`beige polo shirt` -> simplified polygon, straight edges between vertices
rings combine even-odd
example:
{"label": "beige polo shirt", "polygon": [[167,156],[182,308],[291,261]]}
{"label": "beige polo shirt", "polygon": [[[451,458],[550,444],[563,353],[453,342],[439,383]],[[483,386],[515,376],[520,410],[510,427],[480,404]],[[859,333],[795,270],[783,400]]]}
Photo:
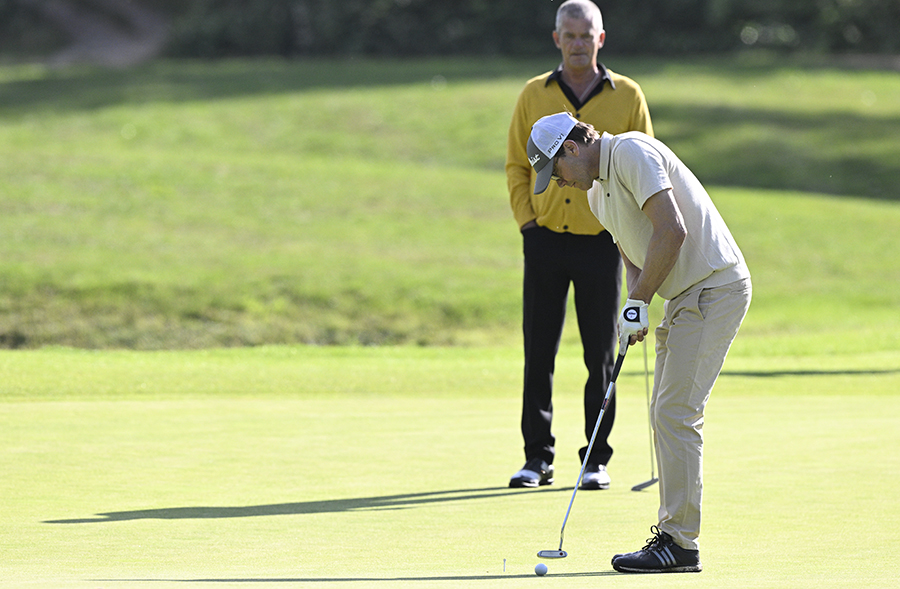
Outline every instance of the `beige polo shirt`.
{"label": "beige polo shirt", "polygon": [[725,223],[705,189],[694,175],[668,147],[661,142],[640,132],[628,132],[617,135],[603,133],[601,138],[600,175],[587,194],[591,211],[611,234],[631,262],[641,269],[644,265],[653,228],[649,218],[641,210],[650,196],[670,188],[684,219],[687,234],[674,267],[656,293],[668,300],[697,287],[710,288],[727,284],[750,277],[743,255]]}

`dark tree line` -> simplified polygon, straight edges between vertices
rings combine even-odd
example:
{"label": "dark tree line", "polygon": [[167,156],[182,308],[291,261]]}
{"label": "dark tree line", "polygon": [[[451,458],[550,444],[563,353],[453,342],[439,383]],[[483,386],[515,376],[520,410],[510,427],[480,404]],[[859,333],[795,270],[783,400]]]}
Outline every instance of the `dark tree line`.
{"label": "dark tree line", "polygon": [[[258,54],[299,55],[342,55],[351,54],[403,56],[442,55],[533,55],[545,53],[559,1],[541,0],[326,0],[195,0],[176,20],[171,51],[176,55],[209,56]],[[688,53],[728,51],[751,46],[787,51],[882,53],[900,53],[900,0],[596,0],[604,15],[608,38],[607,51],[621,53]]]}
{"label": "dark tree line", "polygon": [[[139,2],[167,14],[172,21],[170,56],[209,58],[252,55],[313,56],[367,55],[384,56],[500,55],[523,56],[546,54],[558,0],[119,0],[123,2]],[[900,53],[900,0],[595,0],[603,12],[608,38],[605,52],[627,54],[679,54],[730,51],[750,46],[779,50],[821,53]],[[33,44],[49,33],[35,26],[34,4],[48,0],[0,0],[0,53],[15,43]],[[104,4],[96,0],[67,0],[96,9]]]}

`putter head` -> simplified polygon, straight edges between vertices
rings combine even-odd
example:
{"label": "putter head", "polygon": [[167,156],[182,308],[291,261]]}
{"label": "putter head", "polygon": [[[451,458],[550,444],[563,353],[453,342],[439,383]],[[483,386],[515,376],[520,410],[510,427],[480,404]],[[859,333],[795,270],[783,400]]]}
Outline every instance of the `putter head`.
{"label": "putter head", "polygon": [[637,492],[649,487],[658,482],[658,478],[654,477],[647,481],[634,486],[633,486],[631,490]]}
{"label": "putter head", "polygon": [[542,550],[537,553],[538,558],[553,559],[564,558],[568,555],[565,551],[561,550]]}

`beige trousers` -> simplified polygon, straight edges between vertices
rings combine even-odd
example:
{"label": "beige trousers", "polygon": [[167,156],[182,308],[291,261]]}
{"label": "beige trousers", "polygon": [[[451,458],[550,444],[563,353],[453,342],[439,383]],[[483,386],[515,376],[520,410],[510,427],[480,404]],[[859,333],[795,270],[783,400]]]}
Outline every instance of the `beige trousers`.
{"label": "beige trousers", "polygon": [[664,317],[656,332],[656,360],[651,412],[660,482],[659,529],[673,537],[676,544],[687,549],[699,549],[698,540],[701,522],[703,437],[704,411],[729,349],[748,310],[752,292],[750,278],[719,287],[693,290],[666,302]]}

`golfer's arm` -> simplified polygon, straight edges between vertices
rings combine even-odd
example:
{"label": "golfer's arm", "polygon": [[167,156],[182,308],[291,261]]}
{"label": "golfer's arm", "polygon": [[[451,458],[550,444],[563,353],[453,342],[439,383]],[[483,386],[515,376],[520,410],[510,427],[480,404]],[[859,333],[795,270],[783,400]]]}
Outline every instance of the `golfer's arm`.
{"label": "golfer's arm", "polygon": [[676,263],[681,247],[686,237],[686,230],[683,218],[671,190],[664,190],[653,195],[644,204],[643,211],[651,221],[653,230],[644,264],[633,284],[629,279],[629,298],[640,300],[649,303]]}
{"label": "golfer's arm", "polygon": [[627,256],[619,244],[619,250],[621,258],[622,258],[626,273],[626,290],[630,293],[639,280],[641,273],[641,269],[634,264]]}

